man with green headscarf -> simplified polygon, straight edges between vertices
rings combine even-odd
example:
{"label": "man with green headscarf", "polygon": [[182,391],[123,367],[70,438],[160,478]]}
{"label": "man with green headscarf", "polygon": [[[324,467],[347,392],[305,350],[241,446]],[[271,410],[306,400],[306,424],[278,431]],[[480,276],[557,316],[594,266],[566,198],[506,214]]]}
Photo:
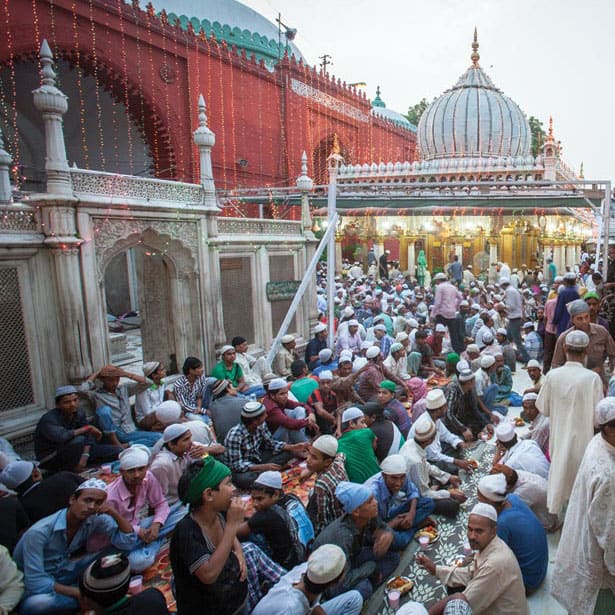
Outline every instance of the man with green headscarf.
{"label": "man with green headscarf", "polygon": [[405,439],[410,429],[412,422],[404,405],[395,397],[396,391],[396,384],[389,380],[384,380],[380,382],[377,397],[378,403],[382,406],[384,417],[394,423],[398,428]]}

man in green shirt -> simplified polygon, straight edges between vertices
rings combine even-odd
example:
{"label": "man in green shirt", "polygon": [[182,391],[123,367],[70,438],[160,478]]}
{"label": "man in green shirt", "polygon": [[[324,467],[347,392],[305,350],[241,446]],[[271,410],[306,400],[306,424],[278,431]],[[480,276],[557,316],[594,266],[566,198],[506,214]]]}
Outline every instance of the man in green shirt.
{"label": "man in green shirt", "polygon": [[365,426],[364,414],[358,407],[352,407],[345,410],[342,416],[342,435],[338,443],[338,452],[343,452],[346,458],[345,466],[350,482],[363,483],[369,478],[380,471],[379,465],[375,453],[377,438],[374,432]]}
{"label": "man in green shirt", "polygon": [[309,397],[319,386],[317,379],[308,375],[308,367],[304,360],[298,359],[291,364],[291,373],[294,379],[290,387],[290,390],[299,403],[303,404],[307,403]]}

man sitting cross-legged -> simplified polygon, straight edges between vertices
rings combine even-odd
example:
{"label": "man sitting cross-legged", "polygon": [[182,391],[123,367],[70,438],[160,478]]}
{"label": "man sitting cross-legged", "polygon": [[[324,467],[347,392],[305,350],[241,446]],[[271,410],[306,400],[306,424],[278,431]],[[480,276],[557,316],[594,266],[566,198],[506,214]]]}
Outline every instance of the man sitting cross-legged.
{"label": "man sitting cross-legged", "polygon": [[[378,504],[378,511],[380,519],[385,522],[394,531],[394,538],[391,548],[395,550],[402,550],[409,544],[418,528],[422,527],[425,521],[434,509],[434,499],[421,497],[417,488],[407,476],[407,466],[405,458],[398,454],[387,457],[381,464],[381,472],[370,478],[365,484],[372,492]],[[430,518],[429,523],[435,523]]]}
{"label": "man sitting cross-legged", "polygon": [[[130,522],[140,542],[128,553],[132,572],[139,573],[151,566],[164,543],[164,537],[171,533],[180,519],[187,513],[186,509],[178,503],[170,509],[158,480],[148,469],[150,454],[148,449],[142,445],[134,445],[120,453],[120,475],[107,489],[107,502],[116,509],[121,516]],[[154,511],[152,515],[148,514],[150,510]]]}

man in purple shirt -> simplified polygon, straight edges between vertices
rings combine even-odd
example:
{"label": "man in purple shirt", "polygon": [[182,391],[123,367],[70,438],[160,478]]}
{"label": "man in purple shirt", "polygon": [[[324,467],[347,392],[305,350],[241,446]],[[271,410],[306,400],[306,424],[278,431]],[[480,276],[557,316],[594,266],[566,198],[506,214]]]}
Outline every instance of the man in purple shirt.
{"label": "man in purple shirt", "polygon": [[455,352],[460,353],[464,351],[464,345],[460,342],[463,338],[457,334],[458,326],[458,322],[456,316],[459,304],[462,300],[462,296],[458,290],[452,283],[448,281],[446,274],[439,273],[434,276],[434,280],[436,285],[434,303],[431,309],[431,315],[436,324],[441,323],[448,327],[451,340]]}
{"label": "man in purple shirt", "polygon": [[[132,572],[139,573],[154,564],[157,555],[164,543],[164,537],[173,531],[176,525],[186,513],[186,508],[179,503],[170,508],[158,480],[147,468],[150,460],[150,454],[147,447],[138,444],[125,449],[120,455],[120,476],[107,489],[107,501],[122,517],[130,522],[139,541],[128,555]],[[154,510],[152,515],[148,515],[150,509]]]}

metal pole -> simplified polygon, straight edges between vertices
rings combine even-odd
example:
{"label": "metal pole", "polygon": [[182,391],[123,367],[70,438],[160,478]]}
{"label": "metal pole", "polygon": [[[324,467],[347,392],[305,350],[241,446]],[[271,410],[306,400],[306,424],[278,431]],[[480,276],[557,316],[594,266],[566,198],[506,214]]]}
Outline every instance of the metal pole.
{"label": "metal pole", "polygon": [[[335,233],[334,231],[329,234],[327,248],[327,293],[328,315],[327,321],[328,327],[328,347],[333,350],[335,333],[334,329],[335,317],[334,309],[335,283]],[[328,208],[328,224],[327,233],[335,225],[337,217],[336,210],[336,204],[337,162],[332,155],[329,160]]]}
{"label": "metal pole", "polygon": [[337,215],[334,216],[333,222],[328,228],[315,252],[305,273],[303,278],[277,334],[267,355],[266,362],[270,365],[279,348],[281,339],[286,333],[292,319],[296,312],[302,298],[310,283],[318,262],[332,233],[335,237],[335,228],[337,221]]}
{"label": "metal pole", "polygon": [[608,249],[609,243],[611,199],[611,182],[607,181],[605,184],[605,192],[603,212],[603,227],[604,235],[603,258],[603,279],[606,280],[608,264]]}

